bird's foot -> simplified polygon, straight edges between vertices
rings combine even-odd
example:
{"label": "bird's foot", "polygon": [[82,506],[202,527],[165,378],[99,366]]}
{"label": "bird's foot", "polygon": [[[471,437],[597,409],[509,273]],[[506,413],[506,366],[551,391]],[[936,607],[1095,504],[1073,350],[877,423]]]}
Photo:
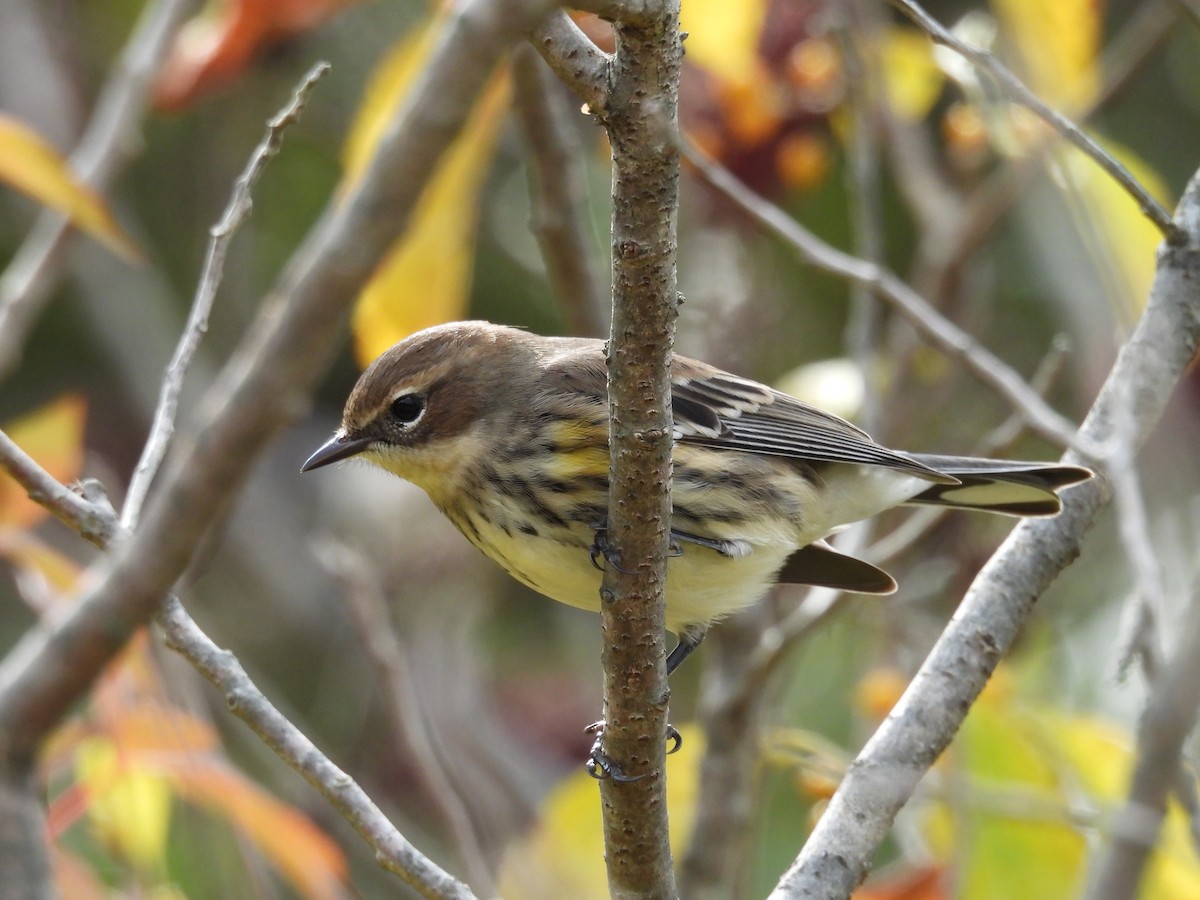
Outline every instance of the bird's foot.
{"label": "bird's foot", "polygon": [[[610,779],[620,783],[629,783],[643,779],[646,773],[639,775],[628,775],[602,750],[602,740],[606,722],[602,719],[586,727],[585,732],[596,736],[584,767],[590,776],[598,780]],[[673,743],[666,751],[668,755],[676,752],[682,747],[682,738],[676,727],[667,724],[667,739]]]}
{"label": "bird's foot", "polygon": [[606,565],[610,565],[622,574],[629,575],[633,574],[633,570],[626,569],[620,563],[620,556],[609,543],[607,537],[607,529],[604,524],[593,526],[595,534],[594,540],[589,549],[589,555],[592,565],[598,570],[603,571],[604,567],[600,565],[599,560],[603,558]]}

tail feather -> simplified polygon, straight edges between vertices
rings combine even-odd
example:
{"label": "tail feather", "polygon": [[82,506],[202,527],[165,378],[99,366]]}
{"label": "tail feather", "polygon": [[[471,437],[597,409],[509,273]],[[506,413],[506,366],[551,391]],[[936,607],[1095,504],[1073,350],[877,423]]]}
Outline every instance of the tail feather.
{"label": "tail feather", "polygon": [[981,510],[1015,516],[1053,516],[1061,510],[1061,501],[1056,493],[1061,489],[1090,479],[1094,474],[1086,468],[1068,465],[918,454],[911,454],[916,461],[958,479],[959,483],[951,485],[935,484],[907,502],[914,504]]}

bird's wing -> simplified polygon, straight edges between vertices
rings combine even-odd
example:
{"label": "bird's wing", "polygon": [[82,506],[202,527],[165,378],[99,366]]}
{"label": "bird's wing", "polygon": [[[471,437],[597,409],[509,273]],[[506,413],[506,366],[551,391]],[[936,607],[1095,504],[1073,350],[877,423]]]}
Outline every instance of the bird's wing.
{"label": "bird's wing", "polygon": [[834,415],[758,383],[731,375],[692,360],[677,357],[673,378],[672,397],[676,440],[711,447],[818,462],[843,462],[876,465],[906,471],[932,481],[955,484],[957,480],[902,454],[875,443],[866,432]]}
{"label": "bird's wing", "polygon": [[[808,462],[843,462],[882,466],[914,474],[935,483],[956,484],[957,479],[874,442],[867,433],[843,419],[756,382],[726,372],[693,359],[675,355],[672,372],[672,402],[675,440],[717,449],[783,457]],[[598,398],[606,397],[606,373],[603,345],[598,341],[559,339],[554,346],[555,351],[543,361],[545,375],[556,391]]]}

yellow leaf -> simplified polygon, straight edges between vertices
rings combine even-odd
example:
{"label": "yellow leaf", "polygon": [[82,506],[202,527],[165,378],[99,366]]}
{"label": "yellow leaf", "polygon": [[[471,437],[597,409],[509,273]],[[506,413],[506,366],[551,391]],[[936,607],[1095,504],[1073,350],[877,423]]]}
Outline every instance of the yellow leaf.
{"label": "yellow leaf", "polygon": [[6,559],[16,569],[27,575],[36,576],[50,593],[53,601],[66,598],[75,587],[81,571],[80,565],[56,549],[26,532],[6,529],[0,522],[0,556]]}
{"label": "yellow leaf", "polygon": [[62,156],[33,130],[11,117],[0,114],[0,179],[44,204],[64,214],[73,224],[99,240],[115,253],[128,261],[138,261],[143,256],[135,243],[117,224],[102,197],[76,179]]}
{"label": "yellow leaf", "polygon": [[163,870],[171,809],[171,789],[160,773],[140,762],[138,757],[119,753],[117,744],[108,737],[96,736],[83,739],[75,750],[76,777],[89,793],[88,818],[99,839],[112,850],[144,872],[159,872]]}
{"label": "yellow leaf", "polygon": [[1021,70],[1028,85],[1043,99],[1068,111],[1088,102],[1095,94],[1101,79],[1096,62],[1103,27],[1099,3],[1094,0],[993,0],[993,5],[1006,36],[1016,48],[1022,63]]}
{"label": "yellow leaf", "polygon": [[[357,357],[364,366],[394,343],[422,328],[462,317],[467,307],[474,254],[474,237],[478,219],[478,197],[508,100],[508,82],[500,73],[482,95],[462,134],[450,147],[415,210],[406,233],[391,248],[358,299],[351,321]],[[359,176],[396,106],[420,70],[436,32],[431,26],[397,47],[377,72],[347,146],[347,184]]]}
{"label": "yellow leaf", "polygon": [[[76,395],[67,395],[5,426],[4,431],[20,448],[58,481],[65,483],[77,480],[82,464],[82,446],[86,407],[84,400]],[[46,510],[29,499],[24,489],[5,473],[0,472],[0,528],[27,529],[48,515]]]}
{"label": "yellow leaf", "polygon": [[[936,858],[954,866],[955,896],[970,900],[1005,900],[1012,897],[1076,897],[1086,877],[1088,840],[1076,819],[1078,809],[1095,809],[1103,824],[1123,802],[1133,761],[1131,735],[1093,716],[1071,714],[1022,701],[1009,670],[1003,668],[972,709],[954,745],[938,765],[953,799],[930,809],[925,816],[925,835]],[[1200,896],[1200,868],[1190,843],[1185,816],[1172,804],[1159,842],[1148,865],[1142,897]]]}
{"label": "yellow leaf", "polygon": [[688,34],[685,46],[688,61],[699,65],[721,78],[737,82],[749,81],[758,66],[758,44],[766,14],[766,3],[761,0],[745,0],[733,4],[725,0],[685,0],[681,7],[681,29]]}
{"label": "yellow leaf", "polygon": [[340,848],[305,816],[294,808],[271,797],[243,776],[212,757],[205,757],[170,771],[171,782],[181,796],[225,818],[239,828],[301,896],[315,900],[333,900],[345,897],[346,862]]}
{"label": "yellow leaf", "polygon": [[[531,833],[508,848],[498,879],[498,895],[526,900],[557,900],[566,896],[576,900],[607,900],[608,894],[598,789],[594,780],[581,770],[564,780],[548,797],[542,809],[541,821]],[[685,746],[681,753],[667,757],[667,796],[670,836],[673,845],[680,847],[692,830],[698,786],[698,767],[703,751],[703,734],[694,725],[679,728]]]}
{"label": "yellow leaf", "polygon": [[416,78],[433,47],[438,34],[437,21],[434,20],[417,29],[405,39],[396,44],[377,67],[371,78],[349,133],[343,153],[344,176],[341,188],[343,192],[358,180],[374,154],[376,148],[397,107]]}
{"label": "yellow leaf", "polygon": [[[1093,256],[1104,264],[1099,270],[1115,276],[1114,294],[1119,301],[1125,301],[1122,312],[1130,323],[1139,314],[1149,293],[1155,270],[1157,249],[1163,235],[1139,209],[1133,198],[1090,158],[1074,148],[1066,148],[1058,155],[1060,187],[1074,200],[1073,212],[1079,223],[1079,233],[1097,243],[1091,248]],[[1133,176],[1158,200],[1171,209],[1167,188],[1157,173],[1128,148],[1104,141],[1105,149],[1128,169]]]}
{"label": "yellow leaf", "polygon": [[884,38],[882,49],[883,78],[890,106],[898,115],[910,120],[920,120],[928,113],[940,95],[945,79],[944,73],[934,58],[932,43],[926,35],[909,28],[896,28],[888,29]]}
{"label": "yellow leaf", "polygon": [[[1124,802],[1134,761],[1132,736],[1109,723],[1093,717],[1044,712],[1040,718],[1049,738],[1084,788],[1110,810],[1117,810]],[[1188,817],[1173,797],[1159,839],[1146,869],[1140,895],[1147,898],[1200,897],[1200,867],[1191,838]]]}

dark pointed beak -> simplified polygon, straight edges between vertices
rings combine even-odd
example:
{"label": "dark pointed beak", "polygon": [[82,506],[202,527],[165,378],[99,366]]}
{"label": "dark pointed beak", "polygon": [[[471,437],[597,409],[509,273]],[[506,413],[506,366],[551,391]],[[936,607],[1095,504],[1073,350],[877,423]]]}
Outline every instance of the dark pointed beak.
{"label": "dark pointed beak", "polygon": [[335,435],[308,458],[301,468],[302,473],[355,456],[368,448],[373,441],[365,438],[353,438],[339,435]]}

